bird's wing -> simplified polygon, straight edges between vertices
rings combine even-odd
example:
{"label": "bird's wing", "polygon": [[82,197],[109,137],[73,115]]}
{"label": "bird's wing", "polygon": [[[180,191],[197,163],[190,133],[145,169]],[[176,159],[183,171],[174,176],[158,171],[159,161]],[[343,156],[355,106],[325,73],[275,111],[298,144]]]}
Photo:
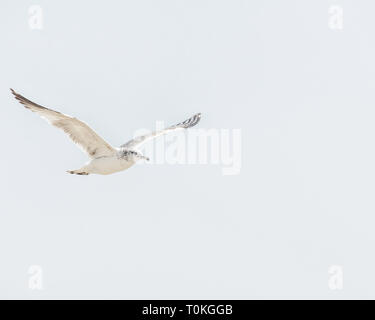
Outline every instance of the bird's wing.
{"label": "bird's wing", "polygon": [[202,114],[198,113],[183,122],[177,124],[164,129],[159,131],[152,132],[148,134],[137,137],[120,146],[122,148],[132,149],[133,148],[138,148],[143,144],[148,141],[152,139],[170,132],[189,128],[194,126],[200,121],[201,115]]}
{"label": "bird's wing", "polygon": [[92,158],[95,158],[103,156],[110,156],[115,154],[116,150],[105,141],[86,124],[78,119],[68,116],[56,111],[41,106],[29,100],[11,89],[12,92],[16,99],[28,109],[39,114],[43,118],[47,120],[51,124],[61,129]]}

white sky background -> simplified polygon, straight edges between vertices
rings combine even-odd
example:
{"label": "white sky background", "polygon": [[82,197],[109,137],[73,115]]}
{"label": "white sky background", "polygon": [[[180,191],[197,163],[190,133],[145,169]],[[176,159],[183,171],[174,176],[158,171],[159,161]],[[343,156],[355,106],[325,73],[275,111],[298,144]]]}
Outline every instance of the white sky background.
{"label": "white sky background", "polygon": [[[0,298],[197,298],[375,298],[375,260],[373,256],[375,214],[374,196],[375,36],[374,1],[314,0],[254,1],[225,0],[60,1],[4,1],[0,2],[0,98],[2,119],[0,129],[2,151],[0,193]],[[203,112],[199,128],[242,129],[242,168],[239,175],[223,176],[219,165],[140,165],[111,176],[71,176],[64,171],[80,167],[87,157],[66,136],[18,104],[10,94],[10,87],[36,102],[82,119],[114,146],[124,143],[140,128],[154,129],[156,119],[172,125],[198,112]],[[331,291],[328,287],[330,265],[344,267],[344,290]],[[43,8],[44,25],[42,30],[31,30],[28,25],[28,9],[35,3]],[[340,5],[344,10],[344,29],[335,31],[328,27],[330,5]],[[43,291],[28,288],[28,267],[39,264],[43,271]]]}

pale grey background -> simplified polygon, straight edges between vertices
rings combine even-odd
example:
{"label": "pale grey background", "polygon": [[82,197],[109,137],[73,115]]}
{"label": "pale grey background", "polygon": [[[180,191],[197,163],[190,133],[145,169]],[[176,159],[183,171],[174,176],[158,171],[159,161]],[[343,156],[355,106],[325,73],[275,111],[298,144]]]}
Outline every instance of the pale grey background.
{"label": "pale grey background", "polygon": [[[0,6],[0,95],[1,109],[0,298],[7,298],[314,298],[375,298],[375,261],[373,252],[375,215],[374,195],[375,37],[375,1],[302,0],[238,0],[18,1],[2,0]],[[80,166],[87,158],[63,134],[17,104],[9,92],[9,86],[39,103],[82,118],[114,145],[124,144],[138,128],[153,128],[157,119],[173,124],[198,111],[203,113],[200,128],[242,128],[242,170],[238,176],[222,176],[220,167],[212,165],[179,165],[137,166],[127,171],[109,176],[71,176],[64,171]],[[344,266],[344,291],[331,291],[328,287],[328,267],[333,264]],[[335,3],[344,7],[344,30],[335,32],[328,27],[328,8]],[[44,291],[28,290],[28,267],[33,264],[42,265],[44,273]],[[30,30],[28,26],[28,7],[33,4],[41,5],[44,11],[44,30]]]}

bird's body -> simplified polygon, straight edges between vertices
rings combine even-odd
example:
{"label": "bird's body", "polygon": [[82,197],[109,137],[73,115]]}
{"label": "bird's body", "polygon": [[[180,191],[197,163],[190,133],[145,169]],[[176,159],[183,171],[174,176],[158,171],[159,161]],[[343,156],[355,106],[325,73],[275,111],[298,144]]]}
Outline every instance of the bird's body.
{"label": "bird's body", "polygon": [[136,150],[145,142],[156,137],[175,130],[186,129],[195,125],[200,121],[200,114],[197,114],[183,122],[160,131],[153,132],[143,136],[138,137],[117,148],[112,147],[97,134],[85,123],[75,118],[68,116],[56,111],[43,107],[35,103],[20,95],[11,88],[11,91],[19,102],[32,111],[37,113],[53,125],[61,129],[77,144],[88,154],[91,160],[79,169],[67,171],[72,174],[82,175],[95,174],[107,175],[128,169],[141,159],[147,160],[149,159]]}
{"label": "bird's body", "polygon": [[125,170],[129,168],[137,162],[133,160],[127,160],[126,158],[122,157],[118,154],[113,156],[104,156],[97,158],[95,158],[86,163],[82,168],[76,170],[68,171],[70,173],[75,174],[84,175],[92,173],[93,174],[97,174],[106,175]]}
{"label": "bird's body", "polygon": [[110,156],[103,156],[95,158],[89,161],[81,168],[77,170],[69,171],[69,173],[79,174],[84,175],[90,173],[106,175],[125,170],[129,168],[135,164],[138,157],[148,160],[148,159],[137,152],[130,150],[122,148],[118,148],[115,154]]}

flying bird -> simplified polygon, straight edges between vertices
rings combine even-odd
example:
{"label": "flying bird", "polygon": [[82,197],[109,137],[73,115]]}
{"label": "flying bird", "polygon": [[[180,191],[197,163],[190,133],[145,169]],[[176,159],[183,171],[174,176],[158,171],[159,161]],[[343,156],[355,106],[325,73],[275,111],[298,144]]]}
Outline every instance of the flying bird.
{"label": "flying bird", "polygon": [[195,126],[200,120],[202,114],[199,113],[182,122],[159,131],[152,132],[148,134],[137,137],[118,147],[113,147],[109,144],[85,123],[76,118],[61,113],[34,103],[21,95],[10,89],[12,93],[18,101],[28,109],[38,114],[43,118],[56,127],[61,129],[78,145],[87,153],[90,159],[86,164],[79,169],[66,171],[69,173],[80,175],[99,174],[106,175],[125,170],[132,166],[139,160],[149,160],[149,158],[141,154],[137,149],[146,142],[152,139],[170,132],[186,129]]}

